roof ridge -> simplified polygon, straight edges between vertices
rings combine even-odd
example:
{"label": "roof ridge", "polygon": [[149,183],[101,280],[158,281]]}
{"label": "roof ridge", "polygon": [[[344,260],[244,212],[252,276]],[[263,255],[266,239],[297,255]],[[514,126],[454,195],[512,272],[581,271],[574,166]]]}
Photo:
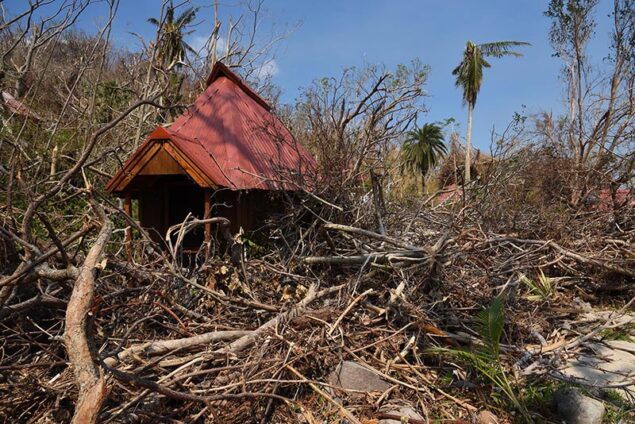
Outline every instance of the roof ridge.
{"label": "roof ridge", "polygon": [[271,111],[271,106],[237,74],[231,70],[228,66],[217,60],[207,80],[207,88],[216,80],[223,75],[238,86],[255,101],[268,111]]}

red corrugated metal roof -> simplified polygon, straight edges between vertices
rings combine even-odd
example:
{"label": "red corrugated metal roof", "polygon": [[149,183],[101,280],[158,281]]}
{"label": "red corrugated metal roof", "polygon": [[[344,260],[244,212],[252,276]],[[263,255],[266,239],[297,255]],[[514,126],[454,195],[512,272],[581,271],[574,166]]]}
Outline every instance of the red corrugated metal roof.
{"label": "red corrugated metal roof", "polygon": [[[598,194],[589,196],[588,201],[593,208],[605,211],[612,210],[614,206],[612,195],[610,189],[601,189]],[[635,199],[630,189],[622,188],[616,189],[615,200],[617,206],[634,205],[635,207]]]}
{"label": "red corrugated metal roof", "polygon": [[297,190],[303,176],[310,174],[315,167],[315,159],[301,144],[297,142],[280,120],[272,113],[266,102],[223,64],[217,63],[210,76],[206,90],[195,100],[194,104],[169,127],[153,132],[145,143],[140,147],[106,186],[107,191],[123,191],[120,183],[152,143],[158,140],[169,138],[171,144],[194,164],[197,169],[216,185],[236,190],[253,189],[286,190]]}

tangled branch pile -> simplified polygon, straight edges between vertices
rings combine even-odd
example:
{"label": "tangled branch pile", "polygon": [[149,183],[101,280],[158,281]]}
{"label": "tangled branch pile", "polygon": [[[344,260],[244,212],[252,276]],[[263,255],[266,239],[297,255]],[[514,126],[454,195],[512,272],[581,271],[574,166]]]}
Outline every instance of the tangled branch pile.
{"label": "tangled branch pile", "polygon": [[[550,420],[554,414],[548,400],[560,382],[583,385],[617,406],[613,390],[633,401],[632,368],[622,367],[620,380],[603,382],[573,376],[571,361],[590,356],[634,337],[632,309],[635,274],[635,206],[633,191],[635,112],[632,41],[634,9],[628,0],[615,1],[610,73],[591,80],[581,69],[587,57],[574,48],[569,30],[585,19],[571,19],[562,2],[552,1],[553,43],[567,63],[565,71],[572,117],[535,116],[530,130],[521,116],[497,139],[491,156],[466,165],[475,169],[475,181],[461,188],[461,149],[454,145],[436,177],[444,187],[432,194],[419,194],[400,172],[397,147],[423,110],[423,89],[429,69],[416,61],[391,72],[380,66],[346,70],[340,79],[322,79],[304,91],[296,108],[280,112],[299,138],[318,156],[321,179],[312,191],[294,193],[282,216],[273,218],[261,243],[224,231],[229,227],[223,218],[196,217],[169,229],[176,235],[161,248],[101,187],[151,129],[166,122],[199,92],[210,66],[219,58],[242,73],[264,96],[276,98],[270,78],[259,76],[279,35],[258,47],[256,39],[261,1],[248,2],[245,19],[229,19],[227,40],[220,36],[221,21],[216,14],[206,57],[176,51],[168,36],[187,30],[165,31],[165,20],[180,21],[163,1],[155,39],[133,53],[117,49],[109,43],[118,0],[32,0],[24,11],[0,20],[0,87],[2,91],[0,139],[0,416],[8,422],[181,422],[372,423],[399,420],[412,423],[484,421],[488,409],[504,422]],[[186,261],[178,248],[184,232],[207,221],[219,226],[220,238]],[[96,34],[79,33],[74,25],[88,7],[98,7],[108,18]],[[612,410],[623,420],[633,419],[632,405]],[[125,244],[123,234],[132,228],[139,236],[130,247]],[[190,21],[195,11],[188,9],[181,23]]]}
{"label": "tangled branch pile", "polygon": [[[71,287],[62,281],[39,284],[0,310],[3,321],[3,412],[25,421],[68,421],[77,405],[77,380],[80,397],[99,397],[104,406],[98,414],[104,422],[130,422],[172,419],[186,422],[207,419],[217,422],[320,422],[332,416],[358,423],[391,415],[397,406],[409,405],[421,411],[426,419],[469,420],[493,388],[475,383],[480,378],[463,374],[469,370],[427,352],[432,346],[467,347],[481,343],[472,317],[496,295],[503,294],[509,318],[506,322],[501,362],[512,376],[514,363],[529,351],[525,346],[548,339],[561,326],[563,318],[580,312],[585,299],[601,298],[606,291],[632,294],[632,280],[635,267],[631,247],[634,234],[633,222],[622,222],[622,231],[600,235],[581,229],[569,248],[553,241],[484,232],[468,220],[476,202],[464,205],[409,208],[390,203],[387,235],[341,224],[316,224],[296,239],[293,256],[280,247],[259,258],[248,258],[236,268],[228,259],[216,259],[186,270],[158,255],[146,259],[146,264],[130,264],[110,254],[100,263],[93,254],[97,246],[111,250],[102,242],[112,230],[112,223],[102,214],[101,232],[76,275],[72,298]],[[350,387],[334,378],[336,368],[351,361],[371,371],[385,383],[378,391]],[[524,285],[521,275],[536,275],[537,268],[549,276],[559,297],[530,300],[531,287]],[[81,310],[86,314],[77,321],[87,329],[89,346],[75,345],[70,323]],[[85,284],[96,284],[94,301],[86,304],[77,294]],[[539,359],[543,353],[537,348],[524,363]],[[77,370],[74,378],[66,361],[70,360]],[[64,343],[75,353],[67,358]],[[361,221],[373,223],[372,213]],[[608,214],[596,211],[598,221]],[[531,381],[536,375],[519,377]]]}

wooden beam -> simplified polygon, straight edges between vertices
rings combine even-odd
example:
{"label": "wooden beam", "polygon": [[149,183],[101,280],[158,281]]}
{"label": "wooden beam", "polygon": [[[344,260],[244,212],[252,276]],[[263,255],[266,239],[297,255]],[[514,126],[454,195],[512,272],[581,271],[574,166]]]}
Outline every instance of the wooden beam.
{"label": "wooden beam", "polygon": [[[133,257],[132,242],[132,229],[130,225],[128,225],[125,230],[124,242],[129,262],[131,262]],[[130,193],[126,193],[124,203],[124,212],[132,219],[132,201]]]}
{"label": "wooden beam", "polygon": [[165,143],[163,147],[177,162],[194,181],[201,187],[213,187],[215,186],[214,182],[209,179],[191,160],[187,155],[183,154],[177,146],[172,143]]}
{"label": "wooden beam", "polygon": [[[211,218],[212,208],[212,201],[211,199],[213,191],[208,188],[203,189],[204,195],[204,219]],[[212,231],[211,227],[211,223],[204,223],[204,240],[206,247],[206,251],[209,255],[209,245],[211,241]]]}
{"label": "wooden beam", "polygon": [[150,145],[144,149],[144,153],[139,155],[139,157],[133,157],[134,161],[133,161],[119,171],[119,172],[113,179],[114,182],[116,177],[116,182],[112,189],[114,191],[124,191],[128,185],[137,174],[152,158],[161,148],[161,146],[158,142],[154,144]]}
{"label": "wooden beam", "polygon": [[217,187],[217,184],[213,181],[185,154],[170,140],[150,140],[140,147],[126,163],[111,180],[106,187],[106,191],[124,192],[128,186],[136,176],[140,174],[144,167],[150,163],[158,152],[162,151],[168,154],[183,169],[183,173],[188,174],[200,187]]}

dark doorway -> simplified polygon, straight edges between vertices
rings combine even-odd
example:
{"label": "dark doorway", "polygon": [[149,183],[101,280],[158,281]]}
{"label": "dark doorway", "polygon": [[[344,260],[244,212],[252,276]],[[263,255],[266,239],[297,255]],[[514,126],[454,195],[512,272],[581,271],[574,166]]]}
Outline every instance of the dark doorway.
{"label": "dark doorway", "polygon": [[[141,226],[147,229],[153,240],[163,245],[167,230],[172,226],[180,223],[190,214],[194,217],[202,219],[204,214],[204,190],[197,185],[186,176],[182,175],[171,175],[154,177],[135,193],[139,200],[139,216]],[[194,229],[186,235],[181,247],[186,250],[198,250],[204,241],[204,230],[202,226]],[[175,234],[172,241],[176,240]]]}
{"label": "dark doorway", "polygon": [[[198,186],[192,187],[173,187],[166,190],[167,200],[167,217],[168,227],[183,222],[189,214],[197,218],[202,219],[204,215],[204,191]],[[204,230],[203,226],[198,226],[190,231],[184,238],[182,248],[186,250],[197,250],[203,245],[204,239]],[[174,243],[177,236],[176,231],[172,238]]]}

